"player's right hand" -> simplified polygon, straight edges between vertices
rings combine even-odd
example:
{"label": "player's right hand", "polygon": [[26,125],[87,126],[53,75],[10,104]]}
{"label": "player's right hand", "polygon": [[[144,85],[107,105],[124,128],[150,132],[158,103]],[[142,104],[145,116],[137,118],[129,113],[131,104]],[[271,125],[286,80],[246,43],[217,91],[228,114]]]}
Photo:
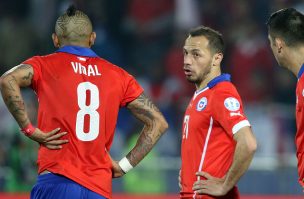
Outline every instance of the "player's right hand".
{"label": "player's right hand", "polygon": [[200,179],[195,182],[192,189],[195,193],[200,194],[206,194],[214,196],[223,196],[227,194],[227,192],[232,188],[226,189],[228,188],[224,186],[225,179],[225,175],[223,178],[217,178],[209,174],[209,173],[200,171],[196,173],[196,176],[199,176],[204,178],[206,179],[202,180]]}
{"label": "player's right hand", "polygon": [[60,128],[57,128],[49,132],[44,132],[37,128],[36,128],[34,132],[29,138],[41,144],[47,148],[52,150],[61,149],[63,144],[69,143],[68,142],[68,140],[61,140],[60,138],[68,133],[66,132],[60,132],[59,134]]}

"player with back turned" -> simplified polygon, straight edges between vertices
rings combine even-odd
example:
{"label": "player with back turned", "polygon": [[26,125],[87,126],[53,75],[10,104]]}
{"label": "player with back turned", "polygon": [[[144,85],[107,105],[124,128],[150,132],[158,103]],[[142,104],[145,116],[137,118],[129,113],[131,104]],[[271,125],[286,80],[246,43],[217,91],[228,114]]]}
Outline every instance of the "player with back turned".
{"label": "player with back turned", "polygon": [[244,113],[241,99],[235,87],[230,81],[230,75],[221,73],[220,65],[223,58],[224,44],[221,34],[214,30],[208,27],[200,26],[190,31],[184,45],[184,70],[187,80],[191,83],[195,84],[196,90],[185,112],[183,123],[181,157],[182,163],[179,180],[181,188],[180,195],[181,199],[196,198],[210,199],[215,198],[236,199],[240,198],[236,185],[241,176],[245,173],[250,164],[256,149],[256,141],[251,129],[250,125]]}
{"label": "player with back turned", "polygon": [[[9,110],[19,125],[23,133],[30,138],[40,143],[37,162],[39,175],[36,184],[32,190],[31,199],[75,199],[79,198],[96,199],[111,198],[111,185],[112,177],[118,177],[122,176],[136,165],[145,157],[168,127],[166,120],[155,105],[144,95],[143,90],[134,78],[122,69],[101,58],[90,48],[94,43],[96,35],[93,31],[92,24],[88,16],[74,7],[70,7],[67,11],[56,20],[55,32],[52,36],[55,47],[59,48],[55,53],[44,56],[34,56],[6,73],[1,77],[0,85],[2,96]],[[119,108],[124,106],[128,108],[134,116],[143,123],[144,127],[133,149],[119,162],[113,161],[108,153],[110,149],[114,134]],[[38,117],[38,128],[34,127],[28,117],[19,88],[29,86],[35,91],[39,100]]]}
{"label": "player with back turned", "polygon": [[268,36],[270,43],[271,48],[274,55],[279,65],[291,71],[298,79],[296,90],[296,122],[297,130],[295,139],[297,151],[298,167],[299,182],[304,191],[304,111],[303,113],[304,105],[304,36],[304,15],[293,8],[286,8],[273,13],[268,20],[267,24],[268,28]]}

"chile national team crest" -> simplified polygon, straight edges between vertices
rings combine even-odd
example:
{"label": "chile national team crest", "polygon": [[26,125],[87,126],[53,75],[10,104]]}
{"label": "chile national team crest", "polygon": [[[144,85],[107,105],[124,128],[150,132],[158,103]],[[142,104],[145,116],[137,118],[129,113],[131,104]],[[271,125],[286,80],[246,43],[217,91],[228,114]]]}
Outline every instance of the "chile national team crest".
{"label": "chile national team crest", "polygon": [[208,98],[204,97],[200,99],[197,104],[196,109],[197,111],[201,111],[205,109],[207,105],[207,99]]}

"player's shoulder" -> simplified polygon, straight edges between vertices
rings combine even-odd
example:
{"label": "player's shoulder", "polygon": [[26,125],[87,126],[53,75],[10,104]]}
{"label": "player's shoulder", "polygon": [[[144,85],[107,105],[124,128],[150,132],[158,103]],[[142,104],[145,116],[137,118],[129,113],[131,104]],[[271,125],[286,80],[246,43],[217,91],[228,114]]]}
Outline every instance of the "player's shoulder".
{"label": "player's shoulder", "polygon": [[225,81],[221,82],[216,85],[212,88],[211,88],[214,92],[219,93],[223,92],[227,93],[228,92],[237,92],[237,90],[234,84],[230,81]]}
{"label": "player's shoulder", "polygon": [[111,76],[119,79],[123,81],[126,80],[134,79],[133,75],[132,75],[127,71],[121,67],[112,63],[109,61],[99,57],[97,58],[100,63],[101,64],[97,64],[103,67],[103,72],[108,73],[106,74],[111,74]]}
{"label": "player's shoulder", "polygon": [[219,104],[225,105],[227,109],[227,106],[231,106],[228,104],[240,104],[242,100],[235,86],[232,82],[228,81],[224,81],[219,83],[211,89],[213,90],[213,91],[210,98],[215,100],[211,100],[214,105],[215,103],[215,105],[217,108]]}
{"label": "player's shoulder", "polygon": [[224,81],[219,83],[211,89],[213,90],[212,94],[213,98],[218,99],[215,101],[220,101],[224,100],[228,98],[233,98],[238,99],[240,100],[241,98],[235,86],[232,82],[228,81]]}
{"label": "player's shoulder", "polygon": [[235,86],[231,83],[231,75],[229,74],[223,73],[223,74],[216,76],[209,82],[208,81],[207,87],[213,92],[228,91],[233,90],[231,91],[235,90]]}
{"label": "player's shoulder", "polygon": [[128,74],[128,72],[121,67],[112,63],[109,61],[105,59],[99,57],[97,58],[96,58],[100,64],[100,65],[106,69],[111,71],[115,73],[122,74]]}
{"label": "player's shoulder", "polygon": [[302,74],[299,78],[298,76],[298,81],[300,84],[304,84],[304,74]]}
{"label": "player's shoulder", "polygon": [[34,65],[38,65],[36,66],[40,65],[44,65],[45,59],[45,55],[35,55],[31,57],[30,57],[26,60],[23,62],[21,63],[29,64],[33,66]]}
{"label": "player's shoulder", "polygon": [[57,54],[55,53],[50,53],[52,54],[40,55],[36,55],[29,58],[30,59],[40,61],[44,61],[48,60],[53,59],[56,57],[59,57],[55,55]]}
{"label": "player's shoulder", "polygon": [[107,67],[113,70],[120,71],[121,69],[120,67],[105,59],[100,57],[98,57],[96,58],[97,62],[98,62],[103,66]]}

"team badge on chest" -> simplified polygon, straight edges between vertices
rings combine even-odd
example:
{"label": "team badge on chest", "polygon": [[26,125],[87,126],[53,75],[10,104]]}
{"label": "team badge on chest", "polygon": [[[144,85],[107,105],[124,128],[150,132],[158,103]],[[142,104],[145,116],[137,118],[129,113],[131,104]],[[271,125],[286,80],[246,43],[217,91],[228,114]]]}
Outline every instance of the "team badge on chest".
{"label": "team badge on chest", "polygon": [[208,98],[204,97],[200,99],[197,104],[196,109],[197,111],[201,111],[205,109],[207,105],[207,99]]}

